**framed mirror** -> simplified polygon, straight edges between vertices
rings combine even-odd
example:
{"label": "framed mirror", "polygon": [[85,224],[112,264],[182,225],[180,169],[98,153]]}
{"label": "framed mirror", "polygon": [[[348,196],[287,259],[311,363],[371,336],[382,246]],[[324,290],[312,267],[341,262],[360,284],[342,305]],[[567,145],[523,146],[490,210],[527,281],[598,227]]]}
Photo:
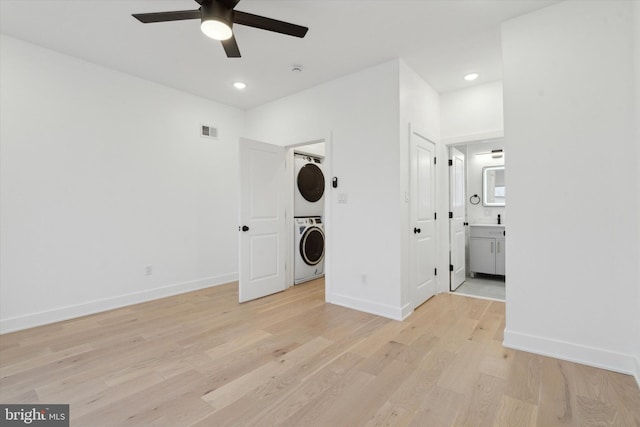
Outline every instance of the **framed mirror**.
{"label": "framed mirror", "polygon": [[483,206],[491,207],[500,206],[505,206],[505,180],[504,165],[500,166],[496,166],[484,167],[482,172],[483,192]]}

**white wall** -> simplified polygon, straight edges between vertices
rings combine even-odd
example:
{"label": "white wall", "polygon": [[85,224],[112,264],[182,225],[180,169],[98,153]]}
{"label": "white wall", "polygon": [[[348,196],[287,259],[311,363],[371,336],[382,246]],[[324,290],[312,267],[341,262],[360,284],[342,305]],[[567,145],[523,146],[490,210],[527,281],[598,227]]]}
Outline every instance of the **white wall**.
{"label": "white wall", "polygon": [[498,81],[441,94],[441,130],[443,143],[451,143],[473,141],[503,136],[503,93],[502,82]]}
{"label": "white wall", "polygon": [[[448,168],[445,166],[447,157],[444,146],[440,141],[440,98],[438,93],[414,71],[403,62],[399,61],[399,90],[400,102],[399,143],[401,167],[401,183],[399,203],[402,207],[402,221],[398,230],[402,238],[402,305],[406,313],[412,308],[409,271],[411,230],[413,226],[410,222],[411,217],[409,207],[411,203],[403,196],[410,193],[410,131],[419,133],[436,144],[436,156],[441,159],[440,168],[436,164],[437,206],[441,208],[438,214],[440,218],[445,218],[448,204],[448,191],[438,191],[446,188]],[[439,257],[436,263],[439,272],[448,272],[448,222],[439,220],[436,231],[436,242],[439,247],[438,253]],[[449,288],[448,273],[444,273],[436,277],[438,291],[444,291]]]}
{"label": "white wall", "polygon": [[505,23],[502,31],[505,114],[505,147],[507,155],[508,202],[507,311],[504,345],[629,373],[634,371],[634,354],[638,349],[638,217],[638,159],[633,110],[634,106],[631,1],[573,1],[563,2]]}
{"label": "white wall", "polygon": [[326,154],[326,149],[325,144],[326,143],[322,142],[320,143],[308,144],[300,146],[296,146],[294,149],[295,152],[298,153],[306,154],[323,158]]}
{"label": "white wall", "polygon": [[[399,225],[401,220],[400,189],[400,153],[398,143],[399,99],[398,90],[398,61],[390,61],[338,79],[250,110],[247,115],[249,138],[281,145],[286,145],[315,140],[331,135],[328,152],[332,176],[339,177],[339,187],[330,191],[325,200],[325,211],[328,215],[327,230],[327,272],[330,285],[326,298],[330,302],[394,318],[402,317],[399,283],[401,272],[401,240]],[[347,204],[336,202],[340,192],[347,195]]]}
{"label": "white wall", "polygon": [[[0,330],[6,332],[237,279],[237,182],[237,143],[244,121],[243,112],[13,39],[2,35],[0,63],[1,175],[1,233]],[[199,137],[200,123],[217,125],[221,140],[213,141]],[[152,265],[153,275],[145,276],[145,265]]]}
{"label": "white wall", "polygon": [[[483,199],[482,173],[484,167],[493,166],[505,165],[505,157],[509,154],[505,153],[503,158],[494,159],[491,155],[477,154],[490,152],[495,149],[504,149],[504,139],[498,139],[491,141],[467,144],[466,149],[466,180],[467,184],[466,191],[467,195],[466,200],[466,205],[467,221],[471,224],[497,224],[497,214],[501,215],[502,224],[506,224],[505,207],[489,207],[483,206],[484,198]],[[479,195],[481,201],[478,205],[473,205],[469,202],[469,198],[475,194]],[[506,194],[508,200],[509,194],[509,186],[506,182]]]}

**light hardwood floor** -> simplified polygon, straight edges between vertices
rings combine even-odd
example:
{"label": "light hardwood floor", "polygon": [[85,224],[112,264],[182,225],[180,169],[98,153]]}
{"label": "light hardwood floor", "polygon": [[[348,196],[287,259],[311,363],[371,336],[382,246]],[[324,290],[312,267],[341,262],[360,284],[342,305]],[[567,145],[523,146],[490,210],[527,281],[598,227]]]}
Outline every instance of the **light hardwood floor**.
{"label": "light hardwood floor", "polygon": [[0,336],[0,403],[70,403],[72,426],[358,426],[593,426],[640,426],[640,392],[632,377],[501,347],[505,303],[446,294],[432,298],[402,323],[324,303],[323,281],[319,280],[295,287],[282,293],[244,304],[237,304],[237,284],[230,284],[15,333]]}

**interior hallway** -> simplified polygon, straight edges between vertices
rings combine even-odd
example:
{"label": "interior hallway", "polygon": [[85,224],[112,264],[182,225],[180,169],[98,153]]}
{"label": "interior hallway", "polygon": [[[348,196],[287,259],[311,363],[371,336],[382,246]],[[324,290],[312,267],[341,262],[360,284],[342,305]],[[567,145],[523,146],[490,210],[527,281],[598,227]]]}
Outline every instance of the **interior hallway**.
{"label": "interior hallway", "polygon": [[504,303],[441,293],[428,301],[403,323],[324,303],[324,281],[320,279],[259,300],[238,304],[237,283],[210,288],[68,321],[0,336],[1,363],[0,400],[5,403],[42,402],[70,403],[72,426],[139,426],[284,425],[299,426],[414,425],[427,426],[476,425],[521,426],[640,425],[640,393],[633,377],[523,352],[503,349]]}

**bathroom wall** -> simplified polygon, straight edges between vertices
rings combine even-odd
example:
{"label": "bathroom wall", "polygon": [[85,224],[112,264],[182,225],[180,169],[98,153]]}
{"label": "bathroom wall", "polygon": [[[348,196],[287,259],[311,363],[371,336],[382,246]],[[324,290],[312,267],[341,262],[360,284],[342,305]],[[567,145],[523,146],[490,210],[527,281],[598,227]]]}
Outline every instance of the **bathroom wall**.
{"label": "bathroom wall", "polygon": [[[496,159],[488,154],[483,154],[495,149],[503,149],[503,138],[486,142],[472,143],[466,145],[467,185],[467,221],[471,224],[479,223],[484,224],[492,224],[497,223],[497,215],[500,214],[502,223],[506,225],[505,207],[490,207],[482,206],[484,202],[482,192],[482,172],[484,167],[503,165],[505,164],[506,153],[502,158]],[[468,200],[475,194],[479,195],[481,199],[480,203],[476,205],[472,205]],[[508,182],[505,186],[508,195]]]}

